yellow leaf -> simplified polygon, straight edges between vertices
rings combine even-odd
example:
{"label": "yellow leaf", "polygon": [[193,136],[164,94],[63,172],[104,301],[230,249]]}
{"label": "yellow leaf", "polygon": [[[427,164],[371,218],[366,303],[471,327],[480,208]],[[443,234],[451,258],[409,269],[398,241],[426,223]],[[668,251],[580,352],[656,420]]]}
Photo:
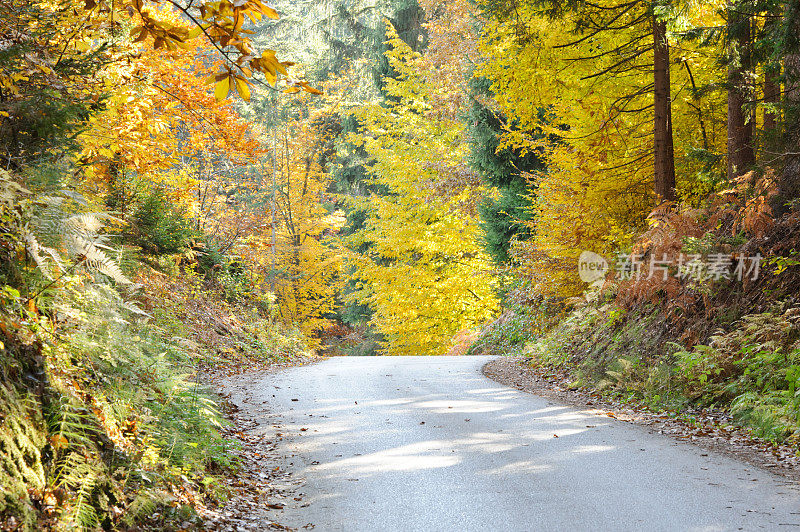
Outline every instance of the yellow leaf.
{"label": "yellow leaf", "polygon": [[277,76],[272,72],[267,70],[263,72],[265,77],[270,85],[275,85],[277,81]]}
{"label": "yellow leaf", "polygon": [[195,39],[196,38],[200,36],[203,32],[203,28],[199,26],[196,26],[188,32],[187,36],[187,40]]}
{"label": "yellow leaf", "polygon": [[312,94],[319,95],[323,94],[324,93],[320,90],[310,86],[307,82],[301,82],[299,83],[302,89],[303,90]]}
{"label": "yellow leaf", "polygon": [[229,92],[230,88],[230,77],[225,77],[225,78],[217,82],[215,86],[215,98],[219,101],[224,100],[227,96]]}
{"label": "yellow leaf", "polygon": [[247,82],[243,78],[236,77],[235,80],[237,91],[241,98],[246,101],[250,101],[250,89]]}
{"label": "yellow leaf", "polygon": [[136,42],[140,42],[146,39],[149,33],[147,28],[143,27],[139,27],[135,28],[139,33],[137,37],[135,38],[133,42],[136,43]]}
{"label": "yellow leaf", "polygon": [[258,10],[269,18],[277,20],[279,19],[279,15],[276,10],[264,4],[258,0],[253,0],[253,4],[256,5]]}

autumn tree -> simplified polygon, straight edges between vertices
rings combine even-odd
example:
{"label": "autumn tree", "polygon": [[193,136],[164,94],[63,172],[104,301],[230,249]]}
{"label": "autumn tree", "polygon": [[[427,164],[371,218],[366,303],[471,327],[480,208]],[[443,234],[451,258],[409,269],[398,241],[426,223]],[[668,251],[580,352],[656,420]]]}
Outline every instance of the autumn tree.
{"label": "autumn tree", "polygon": [[785,203],[800,198],[800,157],[797,153],[797,148],[800,144],[800,3],[792,0],[785,2],[782,29],[780,35],[781,51],[783,55],[784,81],[785,130],[783,136],[783,148],[786,153],[779,183],[779,201],[784,203],[778,206],[779,211],[785,210]]}
{"label": "autumn tree", "polygon": [[458,330],[474,327],[490,317],[497,305],[488,271],[488,260],[476,242],[478,228],[474,213],[476,184],[462,181],[452,170],[466,153],[466,145],[457,143],[464,127],[457,121],[428,119],[425,114],[430,102],[429,89],[419,71],[420,56],[405,43],[389,23],[387,33],[387,59],[397,76],[385,80],[389,103],[368,105],[356,113],[365,126],[360,136],[351,140],[361,144],[374,161],[369,168],[373,182],[382,192],[354,200],[367,214],[363,227],[346,240],[352,251],[347,258],[357,289],[349,298],[367,303],[374,311],[371,323],[385,338],[384,349],[387,354],[441,354],[447,350],[450,339]]}
{"label": "autumn tree", "polygon": [[102,85],[96,76],[106,62],[114,60],[115,54],[109,46],[110,35],[100,45],[90,46],[85,39],[72,39],[82,30],[87,39],[95,34],[85,29],[89,21],[76,24],[68,5],[62,8],[50,3],[10,0],[0,3],[0,155],[4,168],[19,168],[32,161],[54,154],[63,155],[75,148],[74,133],[102,104]]}
{"label": "autumn tree", "polygon": [[[172,49],[156,50],[148,39],[132,46],[130,61],[108,66],[100,76],[104,85],[113,90],[104,103],[104,109],[88,122],[86,131],[79,137],[82,145],[80,161],[84,168],[84,188],[104,197],[106,205],[115,210],[130,225],[126,231],[136,242],[151,251],[175,251],[188,241],[191,234],[208,234],[217,249],[227,250],[242,231],[242,222],[252,219],[239,209],[233,195],[249,185],[243,181],[244,168],[255,163],[262,149],[252,128],[241,119],[230,101],[217,100],[202,78],[190,73],[205,67],[203,58],[211,53],[211,46],[200,39]],[[161,231],[156,231],[158,212],[162,212],[165,223],[173,217],[176,223],[168,223]],[[185,230],[176,224],[182,216],[192,220]]]}
{"label": "autumn tree", "polygon": [[259,229],[253,232],[242,247],[242,251],[260,271],[264,290],[274,292],[277,299],[280,316],[288,324],[295,324],[309,336],[317,335],[329,322],[329,317],[334,310],[339,281],[341,253],[332,238],[344,224],[344,213],[333,208],[328,193],[331,176],[321,171],[320,156],[326,140],[315,126],[320,115],[316,114],[303,121],[296,121],[273,127],[265,139],[269,152],[259,165],[259,179],[262,198]]}
{"label": "autumn tree", "polygon": [[755,162],[754,133],[755,129],[754,118],[751,111],[754,98],[754,90],[752,86],[753,72],[753,47],[751,31],[752,22],[751,13],[752,8],[749,2],[729,2],[727,9],[727,47],[726,45],[728,103],[727,116],[728,142],[727,151],[728,157],[727,174],[728,180],[733,180],[748,171]]}
{"label": "autumn tree", "polygon": [[657,198],[663,201],[673,201],[677,198],[675,190],[676,184],[673,136],[673,131],[670,74],[670,51],[667,30],[667,22],[664,10],[669,7],[669,3],[660,4],[655,2],[649,6],[651,12],[653,47],[653,99],[654,121],[653,137],[654,167],[654,191]]}
{"label": "autumn tree", "polygon": [[[533,2],[483,2],[486,19],[481,47],[485,57],[477,72],[491,81],[498,107],[517,127],[506,127],[499,146],[541,154],[547,169],[528,174],[536,189],[532,219],[529,224],[533,239],[512,249],[538,291],[549,292],[559,285],[571,294],[583,288],[575,281],[574,264],[581,250],[607,251],[623,245],[644,223],[657,198],[674,199],[677,190],[688,196],[700,194],[694,174],[714,175],[718,170],[718,153],[724,153],[727,134],[707,116],[718,116],[726,94],[708,87],[718,86],[716,49],[706,40],[681,40],[680,70],[667,59],[673,6],[643,2],[563,5]],[[714,26],[723,22],[715,8],[710,6],[680,23],[690,26]],[[674,182],[680,168],[683,180]],[[698,139],[697,130],[706,132]]]}

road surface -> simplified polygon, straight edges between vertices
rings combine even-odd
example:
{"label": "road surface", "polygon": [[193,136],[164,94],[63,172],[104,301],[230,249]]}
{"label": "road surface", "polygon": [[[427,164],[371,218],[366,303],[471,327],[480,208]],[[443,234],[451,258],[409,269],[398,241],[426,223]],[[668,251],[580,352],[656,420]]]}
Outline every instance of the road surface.
{"label": "road surface", "polygon": [[303,479],[296,495],[283,510],[270,512],[271,519],[289,526],[317,530],[373,531],[692,530],[800,530],[800,490],[795,484],[742,463],[657,434],[650,434],[647,428],[588,413],[500,385],[484,377],[480,370],[490,357],[339,357],[239,382],[232,400],[260,412],[260,430],[268,437],[282,434],[279,449],[293,478]]}

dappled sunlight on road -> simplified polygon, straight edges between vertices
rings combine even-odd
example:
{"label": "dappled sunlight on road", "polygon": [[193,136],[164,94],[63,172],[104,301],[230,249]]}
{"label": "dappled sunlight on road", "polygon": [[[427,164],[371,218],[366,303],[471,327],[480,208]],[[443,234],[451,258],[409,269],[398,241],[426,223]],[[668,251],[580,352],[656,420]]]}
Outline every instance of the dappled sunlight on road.
{"label": "dappled sunlight on road", "polygon": [[449,530],[468,530],[570,528],[575,523],[620,523],[624,529],[641,529],[642,523],[677,517],[683,530],[723,530],[756,507],[783,507],[785,522],[789,522],[787,507],[768,487],[766,477],[754,483],[749,470],[725,464],[727,477],[712,481],[710,474],[723,459],[683,448],[668,438],[651,435],[642,427],[633,427],[492,383],[478,372],[488,357],[411,357],[399,358],[334,358],[316,365],[294,368],[273,377],[275,383],[249,392],[251,405],[269,404],[268,424],[288,456],[285,467],[305,483],[299,503],[280,514],[293,526],[315,525],[317,530],[416,530],[414,523],[438,523],[445,515]]}
{"label": "dappled sunlight on road", "polygon": [[467,413],[490,412],[498,411],[503,409],[503,405],[496,402],[482,401],[436,400],[437,401],[426,401],[416,402],[414,406],[432,411],[436,413]]}
{"label": "dappled sunlight on road", "polygon": [[426,441],[359,456],[343,459],[312,467],[324,471],[336,471],[336,475],[343,471],[347,471],[348,475],[362,476],[370,474],[397,471],[410,471],[451,466],[461,462],[461,456],[452,454],[441,454],[442,449],[451,447],[448,442],[440,441]]}
{"label": "dappled sunlight on road", "polygon": [[570,452],[577,454],[595,453],[612,451],[615,447],[608,445],[584,445],[573,448]]}
{"label": "dappled sunlight on road", "polygon": [[[570,438],[587,430],[585,416],[562,406],[553,405],[519,412],[516,402],[521,392],[504,388],[480,386],[457,390],[453,393],[428,393],[413,397],[405,395],[403,390],[391,390],[403,396],[389,399],[353,399],[360,394],[348,390],[347,396],[318,400],[311,398],[305,399],[303,411],[307,419],[302,421],[303,433],[296,435],[294,444],[300,452],[312,454],[324,449],[337,449],[334,459],[323,463],[308,465],[308,470],[329,479],[358,477],[361,481],[373,475],[454,467],[467,461],[478,462],[491,455],[522,453],[535,453],[548,457],[549,464],[528,459],[516,459],[481,472],[486,475],[522,475],[554,468],[552,460],[569,453],[582,454],[614,451],[614,446],[583,445],[569,442]],[[510,432],[481,430],[486,427],[477,416],[495,420],[510,419],[519,427],[527,427],[533,419],[545,424],[545,428]],[[443,438],[426,439],[418,436],[433,434]],[[399,440],[413,442],[394,445],[386,445]],[[363,452],[353,453],[354,446]],[[381,417],[376,419],[375,412],[380,412]]]}
{"label": "dappled sunlight on road", "polygon": [[480,471],[482,474],[489,475],[499,475],[505,477],[509,475],[522,474],[527,475],[546,472],[552,470],[553,466],[548,464],[538,463],[532,460],[521,460],[505,464],[497,468]]}

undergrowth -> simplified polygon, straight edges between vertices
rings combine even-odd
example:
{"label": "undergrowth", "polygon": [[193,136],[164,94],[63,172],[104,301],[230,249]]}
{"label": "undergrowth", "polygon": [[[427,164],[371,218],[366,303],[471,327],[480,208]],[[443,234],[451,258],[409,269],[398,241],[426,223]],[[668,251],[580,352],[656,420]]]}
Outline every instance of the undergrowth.
{"label": "undergrowth", "polygon": [[234,444],[219,434],[223,421],[217,398],[200,380],[199,370],[205,365],[250,357],[267,361],[289,359],[307,352],[304,336],[276,322],[273,302],[249,298],[246,289],[228,279],[199,273],[198,261],[176,262],[176,256],[153,256],[154,270],[142,265],[136,250],[122,251],[118,219],[92,212],[86,199],[69,191],[30,192],[0,172],[0,424],[0,528],[34,530],[147,528],[167,530],[201,522],[197,512],[227,496],[217,477],[238,467],[229,451]]}
{"label": "undergrowth", "polygon": [[712,408],[727,411],[740,423],[753,429],[755,435],[774,441],[800,442],[800,308],[777,303],[771,311],[743,316],[729,326],[728,330],[717,330],[706,342],[688,347],[670,339],[669,328],[660,309],[653,307],[637,310],[621,317],[621,311],[611,306],[600,307],[590,306],[574,311],[543,337],[527,344],[524,354],[531,358],[533,364],[554,367],[569,371],[575,378],[574,386],[587,386],[617,398],[638,400],[656,409]]}

